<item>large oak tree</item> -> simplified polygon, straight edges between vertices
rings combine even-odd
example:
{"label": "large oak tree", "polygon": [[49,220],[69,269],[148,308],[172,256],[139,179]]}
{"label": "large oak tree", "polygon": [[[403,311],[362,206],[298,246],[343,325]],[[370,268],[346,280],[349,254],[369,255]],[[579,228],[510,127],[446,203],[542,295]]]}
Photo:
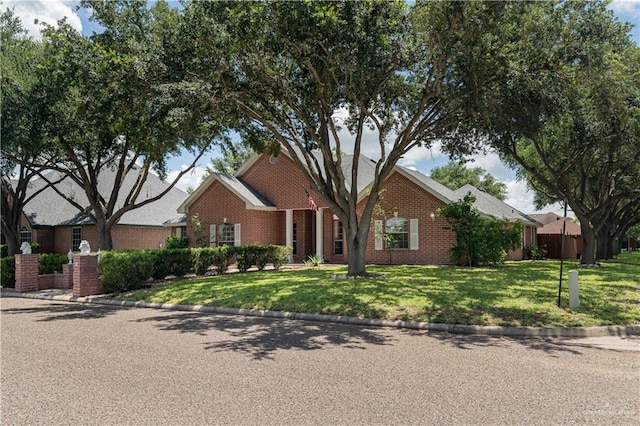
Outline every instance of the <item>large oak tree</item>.
{"label": "large oak tree", "polygon": [[[244,141],[258,151],[287,151],[305,175],[312,189],[343,223],[347,242],[348,275],[365,274],[365,252],[373,210],[383,183],[399,160],[415,147],[430,145],[440,139],[448,152],[465,153],[472,151],[475,132],[468,122],[470,98],[479,89],[472,76],[475,46],[505,5],[498,3],[439,2],[418,2],[411,7],[401,1],[277,2],[192,2],[186,5],[185,14],[189,27],[189,45],[193,47],[193,73],[216,85],[221,99],[234,105],[245,117],[244,125],[239,129]],[[358,174],[363,150],[371,151],[372,146],[378,148],[375,157],[375,177],[368,189],[369,196],[359,211]],[[354,154],[351,168],[343,168],[342,157],[333,154],[344,151]],[[366,132],[374,132],[374,141],[365,139]],[[338,111],[346,111],[347,118],[341,117]]]}
{"label": "large oak tree", "polygon": [[[182,47],[176,34],[180,32],[179,11],[161,1],[148,8],[146,1],[82,1],[83,6],[92,10],[93,17],[103,28],[102,32],[88,37],[80,34],[64,22],[60,22],[57,28],[49,27],[43,31],[42,53],[36,65],[38,70],[36,88],[42,95],[41,99],[45,149],[39,152],[36,165],[58,172],[83,188],[90,205],[83,205],[70,195],[58,190],[58,194],[91,219],[98,229],[98,249],[112,249],[111,231],[124,213],[160,199],[192,168],[223,130],[220,110],[213,108],[207,85],[199,81],[190,81],[180,60]],[[168,158],[185,151],[193,152],[194,159],[190,166],[179,173],[162,192],[149,195],[144,189],[149,173],[154,172],[165,178]],[[107,169],[115,171],[112,185],[101,193],[98,185]],[[127,189],[122,185],[129,174],[136,174],[135,184]],[[52,174],[42,174],[43,180]]]}

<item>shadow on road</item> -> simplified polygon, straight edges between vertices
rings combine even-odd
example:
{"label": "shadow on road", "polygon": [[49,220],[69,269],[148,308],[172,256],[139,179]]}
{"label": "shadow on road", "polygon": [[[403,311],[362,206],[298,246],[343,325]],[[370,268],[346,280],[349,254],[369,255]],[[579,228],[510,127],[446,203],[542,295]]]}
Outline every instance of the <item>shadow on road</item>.
{"label": "shadow on road", "polygon": [[167,331],[177,331],[183,333],[194,333],[207,337],[211,331],[224,332],[229,338],[204,343],[205,349],[217,351],[232,351],[246,354],[257,360],[272,359],[273,353],[280,349],[315,350],[336,346],[354,349],[365,349],[365,345],[390,345],[395,338],[383,329],[370,329],[348,325],[251,317],[233,317],[184,312],[154,316],[136,320],[136,322],[156,322],[159,329]]}
{"label": "shadow on road", "polygon": [[34,314],[42,316],[37,321],[73,320],[80,319],[99,319],[116,313],[120,310],[129,309],[124,307],[114,307],[102,305],[88,304],[80,304],[64,302],[60,303],[51,302],[44,305],[34,306],[26,308],[11,308],[2,310],[2,315],[23,314]]}
{"label": "shadow on road", "polygon": [[[449,345],[462,350],[470,350],[488,347],[508,347],[516,343],[533,350],[545,352],[547,354],[555,357],[560,353],[569,353],[577,355],[582,355],[583,353],[575,348],[574,344],[570,343],[570,339],[557,339],[527,338],[515,338],[498,336],[478,335],[466,335],[446,333],[429,333],[429,336],[438,340],[443,344]],[[407,333],[414,334],[419,334],[419,332],[411,331],[407,331]]]}

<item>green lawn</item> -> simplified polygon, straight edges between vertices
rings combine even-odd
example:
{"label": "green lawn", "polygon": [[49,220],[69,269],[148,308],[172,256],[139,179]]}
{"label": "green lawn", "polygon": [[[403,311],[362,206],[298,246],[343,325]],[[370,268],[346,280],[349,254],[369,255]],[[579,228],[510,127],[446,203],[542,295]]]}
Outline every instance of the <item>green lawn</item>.
{"label": "green lawn", "polygon": [[[478,268],[423,266],[370,266],[367,271],[384,274],[384,279],[355,280],[335,279],[334,274],[345,274],[345,266],[323,266],[314,268],[229,274],[221,276],[177,281],[142,290],[119,295],[117,299],[165,303],[186,304],[344,315],[371,318],[397,319],[438,323],[517,326],[582,326],[640,324],[640,252],[621,254],[617,259],[603,263],[600,268],[577,268],[575,261],[565,261],[561,309],[556,306],[559,276],[559,261],[534,261],[510,262],[494,267]],[[568,310],[568,285],[566,272],[571,269],[579,269],[580,297],[580,309],[575,311]]]}

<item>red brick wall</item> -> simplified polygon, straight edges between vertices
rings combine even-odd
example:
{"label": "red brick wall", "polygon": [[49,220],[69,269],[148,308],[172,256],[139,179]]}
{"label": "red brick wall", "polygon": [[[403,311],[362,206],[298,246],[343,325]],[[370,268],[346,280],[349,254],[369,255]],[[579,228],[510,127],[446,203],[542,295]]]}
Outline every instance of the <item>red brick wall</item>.
{"label": "red brick wall", "polygon": [[[112,231],[113,250],[138,249],[157,249],[165,246],[166,240],[171,234],[171,229],[167,227],[147,227],[125,226],[117,225]],[[92,250],[97,250],[97,236],[95,246],[90,242]]]}
{"label": "red brick wall", "polygon": [[[279,209],[308,209],[308,199],[304,191],[303,186],[309,190],[309,186],[303,174],[296,166],[292,160],[285,154],[278,155],[276,164],[270,164],[268,155],[262,155],[256,161],[247,171],[242,174],[241,179],[248,184],[274,204]],[[314,200],[318,207],[326,206],[321,201],[317,195],[310,191]]]}
{"label": "red brick wall", "polygon": [[[241,223],[241,244],[284,244],[285,212],[279,211],[246,210],[245,202],[217,180],[211,184],[189,208],[187,221],[189,225],[193,215],[198,214],[202,225],[203,233],[208,246],[209,238],[210,224],[221,225],[227,218],[227,223]],[[196,246],[196,237],[193,232],[192,226],[187,225],[187,235],[191,246]]]}
{"label": "red brick wall", "polygon": [[[398,217],[409,219],[418,219],[419,237],[419,250],[403,249],[375,250],[375,231],[372,223],[370,230],[366,253],[367,262],[374,263],[415,264],[451,264],[450,248],[455,244],[455,235],[452,231],[443,229],[447,224],[445,218],[436,216],[434,221],[429,215],[445,205],[442,201],[398,173],[394,173],[387,180],[384,185],[383,203],[389,210],[397,206]],[[373,220],[384,220],[383,217],[374,215]]]}
{"label": "red brick wall", "polygon": [[[148,227],[136,226],[116,225],[112,230],[113,250],[142,249],[157,249],[164,245],[167,237],[171,236],[171,229],[167,227]],[[72,241],[72,227],[58,227],[53,231],[54,245],[54,253],[66,253],[71,249]],[[88,241],[92,252],[98,250],[98,235],[97,228],[92,225],[82,226],[82,239]]]}

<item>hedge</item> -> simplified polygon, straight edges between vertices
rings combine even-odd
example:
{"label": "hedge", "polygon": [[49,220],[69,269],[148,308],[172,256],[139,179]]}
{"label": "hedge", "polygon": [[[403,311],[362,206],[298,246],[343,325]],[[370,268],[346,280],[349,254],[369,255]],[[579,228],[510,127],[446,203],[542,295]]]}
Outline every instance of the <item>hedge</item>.
{"label": "hedge", "polygon": [[0,284],[3,287],[15,288],[15,257],[2,257],[0,260]]}
{"label": "hedge", "polygon": [[161,279],[169,275],[183,276],[188,273],[202,275],[212,268],[218,273],[222,273],[227,270],[229,265],[235,260],[240,271],[244,272],[254,265],[263,271],[267,264],[273,264],[274,268],[278,269],[286,263],[291,249],[283,246],[270,245],[268,246],[225,246],[201,248],[151,250],[116,252],[103,252],[99,268],[103,276],[103,284],[108,289],[114,291],[128,291],[141,288],[144,282],[150,278]]}

